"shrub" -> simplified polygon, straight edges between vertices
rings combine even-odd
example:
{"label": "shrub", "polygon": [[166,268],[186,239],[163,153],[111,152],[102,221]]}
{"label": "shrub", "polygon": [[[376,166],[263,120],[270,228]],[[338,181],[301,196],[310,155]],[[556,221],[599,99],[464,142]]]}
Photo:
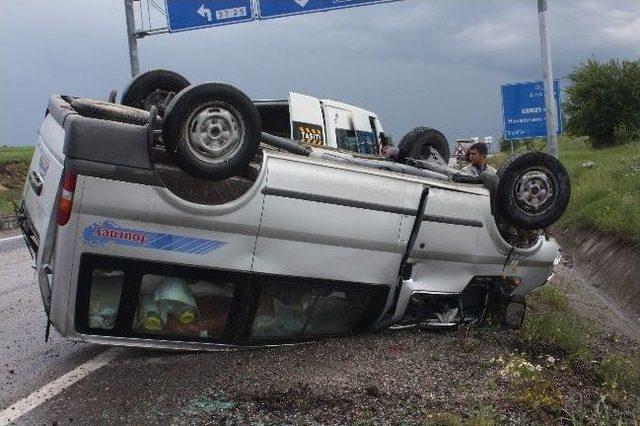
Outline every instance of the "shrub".
{"label": "shrub", "polygon": [[566,127],[568,134],[572,136],[587,136],[592,146],[596,148],[629,142],[637,137],[640,132],[640,60],[626,61],[611,60],[607,62],[600,63],[594,59],[590,59],[585,63],[579,65],[568,76],[570,84],[566,91],[564,110],[567,116]]}

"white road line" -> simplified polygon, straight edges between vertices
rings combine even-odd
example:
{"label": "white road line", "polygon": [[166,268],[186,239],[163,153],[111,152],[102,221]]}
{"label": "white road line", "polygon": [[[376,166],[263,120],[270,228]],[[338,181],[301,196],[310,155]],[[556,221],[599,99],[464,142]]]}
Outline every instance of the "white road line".
{"label": "white road line", "polygon": [[45,385],[28,396],[18,401],[14,404],[0,411],[0,425],[7,425],[15,421],[20,417],[26,414],[43,403],[57,395],[67,388],[93,372],[104,366],[121,354],[123,350],[122,348],[111,348],[82,364],[71,371]]}
{"label": "white road line", "polygon": [[18,239],[22,239],[24,237],[21,235],[17,236],[11,237],[0,239],[0,243],[7,241],[10,241]]}

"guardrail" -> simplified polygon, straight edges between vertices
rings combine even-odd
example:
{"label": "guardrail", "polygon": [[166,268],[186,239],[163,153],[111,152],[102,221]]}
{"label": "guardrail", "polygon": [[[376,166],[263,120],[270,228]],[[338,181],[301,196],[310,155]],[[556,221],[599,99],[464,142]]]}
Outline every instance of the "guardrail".
{"label": "guardrail", "polygon": [[14,229],[19,227],[18,220],[17,216],[12,214],[0,214],[0,230]]}

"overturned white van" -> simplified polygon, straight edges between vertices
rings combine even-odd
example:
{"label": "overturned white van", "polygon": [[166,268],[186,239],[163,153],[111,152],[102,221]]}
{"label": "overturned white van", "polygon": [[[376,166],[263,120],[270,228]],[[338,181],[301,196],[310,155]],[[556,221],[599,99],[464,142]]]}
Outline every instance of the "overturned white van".
{"label": "overturned white van", "polygon": [[[383,133],[379,118],[367,111],[293,94],[288,102],[251,101],[235,87],[214,83],[183,88],[167,105],[160,119],[157,105],[151,105],[151,111],[64,96],[52,96],[38,138],[20,213],[21,226],[36,261],[36,276],[49,322],[61,335],[84,342],[171,348],[208,349],[229,346],[256,346],[297,342],[401,325],[445,327],[494,321],[518,327],[524,314],[524,296],[547,281],[558,253],[558,245],[543,233],[526,230],[543,228],[562,214],[568,200],[569,184],[561,164],[540,153],[518,157],[502,169],[499,180],[464,177],[441,165],[442,155],[429,142],[420,148],[428,155],[398,163],[375,155]],[[341,140],[337,128],[350,132]]]}

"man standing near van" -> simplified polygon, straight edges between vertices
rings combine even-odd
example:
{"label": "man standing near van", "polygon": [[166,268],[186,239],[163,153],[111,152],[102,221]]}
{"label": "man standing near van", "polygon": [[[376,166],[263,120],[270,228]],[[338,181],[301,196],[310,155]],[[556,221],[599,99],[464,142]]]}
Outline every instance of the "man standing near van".
{"label": "man standing near van", "polygon": [[487,172],[494,175],[497,173],[495,169],[489,165],[487,163],[486,159],[488,151],[487,144],[480,142],[476,142],[467,150],[467,158],[470,164],[461,169],[461,172],[467,174],[477,177],[484,172]]}

